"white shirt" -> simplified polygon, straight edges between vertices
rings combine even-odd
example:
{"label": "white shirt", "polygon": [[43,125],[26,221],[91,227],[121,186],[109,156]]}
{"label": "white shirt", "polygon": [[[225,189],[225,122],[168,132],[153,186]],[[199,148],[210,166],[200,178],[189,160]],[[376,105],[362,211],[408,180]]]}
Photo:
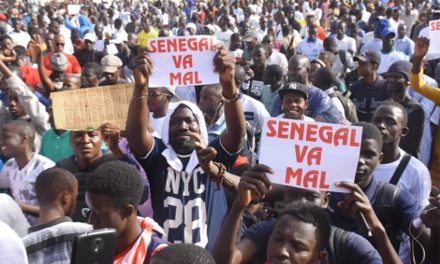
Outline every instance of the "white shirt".
{"label": "white shirt", "polygon": [[319,55],[322,50],[323,46],[323,42],[321,40],[317,39],[313,42],[308,42],[307,39],[305,39],[301,41],[298,46],[298,53],[300,53],[306,56],[311,60],[317,59]]}
{"label": "white shirt", "polygon": [[394,62],[402,60],[407,61],[409,61],[409,57],[407,56],[403,53],[399,51],[393,49],[390,53],[385,54],[381,52],[380,53],[381,58],[381,62],[378,68],[377,72],[380,74],[388,71],[389,68]]}
{"label": "white shirt", "polygon": [[[417,159],[412,156],[407,166],[403,172],[400,179],[397,184],[398,187],[410,193],[419,201],[421,211],[428,203],[428,199],[431,189],[431,181],[430,174],[426,166]],[[386,182],[390,181],[402,158],[405,152],[401,149],[399,149],[400,153],[399,159],[393,162],[385,164],[379,164],[376,168],[373,174],[376,179],[380,181]]]}
{"label": "white shirt", "polygon": [[254,128],[258,127],[262,128],[264,124],[264,118],[269,117],[270,117],[270,115],[263,104],[259,101],[247,95],[243,94],[242,94],[240,98],[245,116],[246,121]]}
{"label": "white shirt", "polygon": [[367,42],[361,47],[361,52],[359,53],[363,53],[367,51],[374,51],[380,53],[380,51],[382,48],[382,40],[377,38],[372,37],[374,38],[373,39]]}
{"label": "white shirt", "polygon": [[283,75],[286,75],[287,73],[288,67],[288,63],[287,59],[285,55],[275,50],[273,50],[271,55],[267,59],[267,65],[271,65],[276,64],[280,65],[283,71]]}
{"label": "white shirt", "polygon": [[219,40],[223,43],[224,47],[229,48],[230,38],[233,33],[231,30],[227,29],[227,30],[223,32],[224,31],[219,31],[215,33],[215,35],[217,38]]}
{"label": "white shirt", "polygon": [[11,37],[15,45],[17,45],[27,48],[28,43],[30,42],[31,38],[29,34],[23,31],[15,32],[17,31],[12,31],[7,34]]}
{"label": "white shirt", "polygon": [[263,39],[267,34],[267,29],[263,30],[259,27],[255,32],[256,38],[257,36],[257,40],[260,44],[261,43]]}
{"label": "white shirt", "polygon": [[357,50],[356,46],[356,42],[354,38],[344,35],[344,36],[341,40],[339,39],[335,36],[335,40],[338,48],[340,50],[350,51],[350,50],[355,54]]}
{"label": "white shirt", "polygon": [[0,215],[0,221],[1,221],[7,224],[21,237],[26,236],[29,226],[30,226],[21,209],[17,203],[12,199],[10,195],[2,193],[0,195],[0,206],[1,210]]}
{"label": "white shirt", "polygon": [[[55,166],[55,163],[51,160],[39,154],[34,154],[31,160],[20,170],[14,157],[6,162],[0,174],[0,188],[10,188],[13,197],[16,201],[31,205],[38,205],[37,197],[36,196],[35,183],[38,176],[42,171]],[[37,218],[32,216],[27,216],[29,222],[32,224],[36,223]]]}
{"label": "white shirt", "polygon": [[22,241],[18,235],[6,224],[0,221],[0,263],[17,264],[27,264],[28,262],[26,251]]}

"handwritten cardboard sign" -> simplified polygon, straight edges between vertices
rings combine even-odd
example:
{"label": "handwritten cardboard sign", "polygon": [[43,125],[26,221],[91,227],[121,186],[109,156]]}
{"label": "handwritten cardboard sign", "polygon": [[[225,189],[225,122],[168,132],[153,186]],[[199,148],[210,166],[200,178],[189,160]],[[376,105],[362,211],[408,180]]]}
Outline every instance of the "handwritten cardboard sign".
{"label": "handwritten cardboard sign", "polygon": [[267,165],[273,168],[275,173],[269,176],[271,181],[275,183],[301,188],[340,192],[347,192],[347,190],[335,186],[335,182],[340,181],[345,181],[354,182],[355,176],[360,150],[362,131],[361,127],[295,120],[280,118],[266,118],[262,130],[259,162]]}
{"label": "handwritten cardboard sign", "polygon": [[440,20],[429,21],[429,32],[430,46],[428,52],[428,54],[440,54],[440,44],[439,46],[440,40]]}
{"label": "handwritten cardboard sign", "polygon": [[99,128],[104,123],[109,122],[117,126],[122,130],[125,129],[129,103],[131,99],[133,88],[133,84],[122,84],[120,85],[106,86],[57,92],[51,94],[53,113],[56,128],[68,130],[83,130]]}
{"label": "handwritten cardboard sign", "polygon": [[219,74],[214,72],[213,59],[216,53],[213,49],[216,43],[215,37],[211,36],[189,36],[185,37],[179,37],[157,38],[152,39],[148,41],[149,52],[153,65],[153,71],[150,77],[149,82],[150,87],[178,86],[201,85],[219,83]]}

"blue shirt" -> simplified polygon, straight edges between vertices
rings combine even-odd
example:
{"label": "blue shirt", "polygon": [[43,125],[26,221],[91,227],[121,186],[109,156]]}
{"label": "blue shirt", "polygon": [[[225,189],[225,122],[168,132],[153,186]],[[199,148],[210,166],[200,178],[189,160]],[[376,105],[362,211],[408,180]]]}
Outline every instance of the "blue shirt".
{"label": "blue shirt", "polygon": [[[344,120],[341,114],[331,100],[329,96],[319,89],[313,86],[308,86],[309,89],[308,94],[308,105],[306,109],[304,114],[311,117],[318,121],[326,120],[324,121],[331,123],[336,123],[341,120]],[[274,100],[271,113],[272,118],[278,116],[282,113],[282,103],[279,94]]]}
{"label": "blue shirt", "polygon": [[402,52],[403,53],[408,56],[411,56],[414,52],[415,44],[413,40],[406,36],[403,37],[405,38],[399,39],[401,38],[397,38],[394,45],[394,49],[395,49]]}
{"label": "blue shirt", "polygon": [[[364,238],[352,232],[348,232],[345,245],[336,245],[343,247],[343,249],[337,248],[341,252],[349,252],[351,253],[346,255],[345,263],[339,262],[334,264],[357,263],[358,264],[381,264],[382,262],[380,255],[374,247]],[[250,227],[244,234],[244,238],[251,240],[256,247],[256,253],[253,258],[256,263],[263,263],[266,259],[266,249],[271,234],[276,224],[276,219],[271,219],[271,220],[260,222]],[[322,263],[325,264],[332,264],[331,259],[333,259],[334,252],[331,251],[329,245],[330,241],[326,246],[326,250],[328,254],[326,258]],[[336,228],[332,226],[332,230]]]}
{"label": "blue shirt", "polygon": [[[172,168],[161,154],[166,147],[161,139],[154,138],[154,143],[151,151],[145,159],[139,159],[139,162],[143,167],[146,172],[149,179],[154,216],[154,220],[162,226],[167,236],[166,240],[172,243],[191,243],[203,247],[212,248],[224,218],[228,209],[224,191],[221,187],[218,191],[217,186],[201,168],[197,165],[190,175],[184,171],[177,171]],[[223,163],[227,168],[232,166],[236,158],[236,154],[229,154],[222,146],[218,137],[208,144],[217,150],[217,154],[215,161]],[[181,158],[185,168],[189,159]]]}

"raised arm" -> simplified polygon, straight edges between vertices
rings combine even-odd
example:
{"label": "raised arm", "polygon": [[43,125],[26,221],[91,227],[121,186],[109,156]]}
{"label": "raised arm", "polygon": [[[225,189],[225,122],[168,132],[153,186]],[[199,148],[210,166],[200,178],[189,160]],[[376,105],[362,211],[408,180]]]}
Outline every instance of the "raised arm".
{"label": "raised arm", "polygon": [[348,182],[337,183],[337,186],[345,188],[353,192],[347,196],[345,200],[340,202],[337,206],[348,212],[354,217],[360,210],[362,212],[369,227],[371,231],[379,253],[384,263],[395,264],[402,264],[402,262],[394,249],[392,244],[386,233],[386,230],[377,217],[372,207],[368,198],[357,184],[352,183]]}
{"label": "raised arm", "polygon": [[44,89],[48,92],[47,93],[55,92],[56,90],[55,86],[51,79],[49,78],[46,67],[44,66],[41,46],[44,42],[41,37],[42,36],[36,35],[35,36],[35,40],[33,40],[29,43],[28,48],[29,50],[30,48],[31,53],[35,54],[37,66],[38,66],[38,71],[40,79]]}
{"label": "raised arm", "polygon": [[425,38],[418,38],[415,43],[415,50],[412,58],[413,60],[411,72],[410,77],[410,86],[417,92],[421,94],[429,99],[433,101],[438,105],[440,105],[440,89],[428,85],[424,82],[422,65],[424,57],[425,57],[429,49],[429,39]]}
{"label": "raised arm", "polygon": [[236,87],[235,80],[235,58],[222,46],[218,51],[214,58],[215,70],[220,74],[220,80],[223,90],[223,96],[225,100],[224,110],[227,129],[220,135],[222,144],[228,152],[234,153],[240,150],[243,144],[246,131],[245,119],[242,105],[239,99],[240,95],[240,90]]}
{"label": "raised arm", "polygon": [[272,173],[272,171],[269,167],[259,164],[244,173],[239,184],[237,196],[222,226],[212,252],[216,263],[246,263],[255,254],[256,246],[248,241],[237,245],[236,240],[237,234],[240,226],[241,216],[244,211],[252,201],[260,201],[270,189],[271,185],[264,173]]}
{"label": "raised arm", "polygon": [[138,157],[145,157],[151,149],[153,144],[153,138],[148,129],[149,119],[149,110],[147,102],[148,92],[148,83],[152,68],[152,64],[150,59],[144,51],[133,60],[131,66],[132,66],[135,83],[132,99],[129,106],[126,130],[129,146],[132,152]]}

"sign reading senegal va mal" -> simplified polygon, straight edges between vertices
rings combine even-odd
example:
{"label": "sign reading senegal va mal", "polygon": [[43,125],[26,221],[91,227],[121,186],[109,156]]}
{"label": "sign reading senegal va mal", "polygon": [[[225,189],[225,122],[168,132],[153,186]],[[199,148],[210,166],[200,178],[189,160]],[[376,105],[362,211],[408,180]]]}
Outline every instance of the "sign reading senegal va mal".
{"label": "sign reading senegal va mal", "polygon": [[148,43],[149,55],[152,60],[153,66],[153,70],[149,80],[150,87],[182,86],[197,85],[202,85],[219,83],[219,75],[214,70],[213,59],[217,51],[215,48],[217,41],[214,36],[187,36],[183,37],[176,37],[156,38],[150,39]]}

